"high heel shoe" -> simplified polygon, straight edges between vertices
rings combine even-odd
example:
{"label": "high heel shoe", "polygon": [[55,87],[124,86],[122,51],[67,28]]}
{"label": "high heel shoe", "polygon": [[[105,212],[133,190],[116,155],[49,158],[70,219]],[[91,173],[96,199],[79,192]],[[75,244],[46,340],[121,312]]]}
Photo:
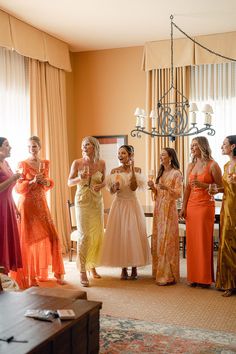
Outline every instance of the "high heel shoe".
{"label": "high heel shoe", "polygon": [[64,280],[64,279],[63,275],[55,273],[54,276],[55,277],[58,284],[61,285],[65,285],[66,283]]}
{"label": "high heel shoe", "polygon": [[130,280],[137,280],[138,278],[137,272],[137,268],[136,267],[132,267],[132,272],[131,273]]}
{"label": "high heel shoe", "polygon": [[120,278],[122,280],[127,280],[128,279],[128,275],[127,268],[122,268],[122,270]]}
{"label": "high heel shoe", "polygon": [[226,289],[222,295],[224,297],[228,297],[232,296],[233,292],[233,289],[227,289],[227,291]]}
{"label": "high heel shoe", "polygon": [[80,282],[83,287],[89,287],[89,283],[86,272],[80,272]]}
{"label": "high heel shoe", "polygon": [[91,270],[92,277],[96,279],[100,279],[101,277],[97,272],[95,268],[91,268],[89,272],[89,275]]}

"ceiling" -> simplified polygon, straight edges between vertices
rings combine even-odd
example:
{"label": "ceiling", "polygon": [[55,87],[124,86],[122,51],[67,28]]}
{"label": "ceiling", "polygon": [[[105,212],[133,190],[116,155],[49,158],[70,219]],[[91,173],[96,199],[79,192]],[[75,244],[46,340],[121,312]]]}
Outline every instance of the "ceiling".
{"label": "ceiling", "polygon": [[[174,14],[174,22],[187,33],[191,36],[197,35],[236,31],[236,0],[230,0],[117,0],[0,0],[0,8],[19,19],[68,43],[71,50],[75,52],[137,46],[143,46],[145,42],[170,38],[170,15]],[[174,37],[182,37],[175,28]]]}

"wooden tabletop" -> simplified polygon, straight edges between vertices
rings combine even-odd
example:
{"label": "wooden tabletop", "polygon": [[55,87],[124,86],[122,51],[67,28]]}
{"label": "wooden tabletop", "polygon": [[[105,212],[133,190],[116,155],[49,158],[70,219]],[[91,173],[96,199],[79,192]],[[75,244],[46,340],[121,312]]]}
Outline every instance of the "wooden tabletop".
{"label": "wooden tabletop", "polygon": [[[27,343],[17,343],[13,342],[9,343],[0,340],[0,353],[14,353],[21,354],[29,352],[44,342],[49,340],[58,333],[75,324],[76,321],[84,316],[89,312],[95,308],[101,309],[101,304],[102,303],[84,300],[78,300],[74,302],[70,299],[28,294],[23,292],[10,292],[4,291],[0,293],[0,338],[8,338],[12,336],[17,340],[27,340]],[[60,319],[56,319],[52,322],[41,321],[23,316],[27,309],[48,309],[52,310],[63,309],[73,309],[76,315],[75,320],[61,321]]]}

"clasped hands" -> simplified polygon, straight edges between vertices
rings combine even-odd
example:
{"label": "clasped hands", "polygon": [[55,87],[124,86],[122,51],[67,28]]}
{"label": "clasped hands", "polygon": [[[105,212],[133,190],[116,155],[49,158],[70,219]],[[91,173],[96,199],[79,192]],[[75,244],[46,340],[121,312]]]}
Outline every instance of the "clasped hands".
{"label": "clasped hands", "polygon": [[43,173],[38,173],[40,174],[36,174],[32,180],[29,182],[34,183],[40,184],[46,186],[48,185],[48,180],[46,179],[45,178]]}

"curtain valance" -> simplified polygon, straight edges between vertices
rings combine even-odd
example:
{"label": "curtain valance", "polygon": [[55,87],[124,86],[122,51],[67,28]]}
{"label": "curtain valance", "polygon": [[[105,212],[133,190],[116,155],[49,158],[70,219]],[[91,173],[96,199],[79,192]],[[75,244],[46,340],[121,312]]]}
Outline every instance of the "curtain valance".
{"label": "curtain valance", "polygon": [[64,42],[57,39],[21,21],[1,10],[0,11],[0,46],[10,49],[13,49],[21,55],[44,62],[46,62],[55,67],[67,71],[71,71],[71,67],[69,49],[68,45]]}
{"label": "curtain valance", "polygon": [[[217,56],[210,53],[191,41],[190,39],[184,38],[179,39],[174,39],[173,45],[174,47],[174,66],[176,67],[194,65],[208,64],[229,62],[225,59]],[[142,70],[147,71],[157,69],[169,68],[171,65],[170,60],[171,56],[170,47],[170,40],[163,40],[161,41],[147,42],[144,47]],[[198,42],[208,48],[224,56],[236,59],[236,32],[227,32],[229,33],[224,33],[192,37]]]}

